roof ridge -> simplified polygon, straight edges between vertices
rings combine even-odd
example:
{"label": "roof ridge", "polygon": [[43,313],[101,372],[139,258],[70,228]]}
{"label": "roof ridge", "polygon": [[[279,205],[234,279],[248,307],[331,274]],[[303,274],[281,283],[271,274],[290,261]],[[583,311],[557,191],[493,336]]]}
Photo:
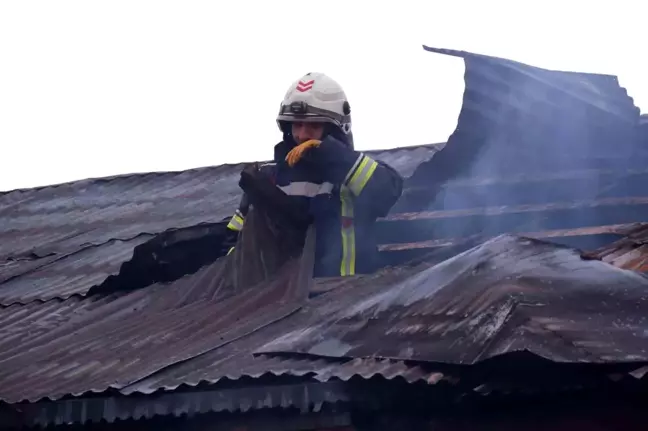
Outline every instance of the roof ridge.
{"label": "roof ridge", "polygon": [[[0,197],[13,193],[18,193],[36,191],[67,186],[72,186],[102,182],[111,182],[116,180],[125,179],[136,177],[170,176],[181,175],[181,174],[225,168],[231,168],[248,164],[265,162],[268,160],[252,160],[242,162],[203,166],[180,170],[168,170],[140,172],[135,172],[97,177],[93,177],[40,186],[20,188],[4,191],[0,191]],[[374,153],[385,153],[406,150],[415,150],[421,148],[429,148],[446,143],[444,142],[437,142],[439,143],[423,144],[382,149],[365,150],[364,152],[371,154]]]}

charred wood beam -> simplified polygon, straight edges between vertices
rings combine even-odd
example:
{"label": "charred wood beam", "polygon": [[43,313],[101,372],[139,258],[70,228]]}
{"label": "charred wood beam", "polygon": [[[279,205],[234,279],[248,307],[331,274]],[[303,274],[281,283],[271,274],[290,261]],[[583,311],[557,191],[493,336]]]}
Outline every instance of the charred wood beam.
{"label": "charred wood beam", "polygon": [[[426,184],[418,185],[411,184],[406,188],[402,197],[395,206],[393,212],[406,212],[436,209],[451,210],[467,209],[477,207],[501,205],[532,204],[542,204],[559,201],[571,201],[589,198],[601,199],[602,198],[639,196],[645,194],[645,184],[648,184],[648,169],[624,170],[602,170],[588,169],[578,171],[550,173],[538,175],[527,175],[504,179],[491,178],[481,179],[471,178],[452,180],[436,189]],[[642,164],[646,164],[645,159]]]}
{"label": "charred wood beam", "polygon": [[503,233],[516,233],[543,231],[561,229],[569,229],[641,222],[648,220],[648,197],[629,197],[627,198],[610,198],[577,202],[561,202],[549,204],[504,206],[444,211],[429,211],[393,214],[381,220],[378,226],[377,233],[378,244],[406,243],[432,239],[436,240],[465,237],[473,235],[492,236]]}
{"label": "charred wood beam", "polygon": [[[601,226],[572,229],[561,229],[538,232],[521,232],[516,235],[532,238],[552,240],[553,239],[567,238],[598,235],[611,235],[618,238],[623,235],[623,232],[636,224],[620,224]],[[430,240],[407,243],[385,244],[379,246],[379,251],[395,251],[417,249],[424,249],[428,250],[442,247],[455,246],[464,243],[472,243],[485,241],[493,237],[469,237],[467,238],[451,238],[435,240]]]}

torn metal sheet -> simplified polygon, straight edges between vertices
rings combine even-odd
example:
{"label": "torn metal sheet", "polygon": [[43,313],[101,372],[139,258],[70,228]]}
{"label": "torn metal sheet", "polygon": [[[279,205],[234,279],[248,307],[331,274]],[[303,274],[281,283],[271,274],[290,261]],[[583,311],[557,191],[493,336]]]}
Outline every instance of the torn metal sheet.
{"label": "torn metal sheet", "polygon": [[[256,208],[247,215],[246,227],[237,244],[235,253],[173,283],[155,285],[126,294],[118,295],[108,303],[80,302],[72,301],[67,309],[60,308],[60,314],[50,314],[56,301],[45,303],[43,308],[8,307],[0,310],[4,347],[0,352],[0,399],[8,402],[35,401],[44,397],[55,399],[70,394],[81,394],[125,387],[169,366],[191,359],[223,346],[299,311],[308,294],[303,272],[312,274],[312,241],[306,241],[307,247],[302,253],[301,244],[292,244],[297,249],[285,249],[290,244],[276,239],[285,236],[285,232],[273,230],[261,209]],[[37,327],[45,321],[44,328]]]}
{"label": "torn metal sheet", "polygon": [[[129,240],[141,234],[157,234],[168,230],[208,223],[218,223],[231,216],[237,207],[241,196],[241,191],[238,184],[240,173],[246,164],[230,164],[175,172],[158,172],[126,175],[78,181],[62,184],[0,193],[0,260],[33,252],[41,257],[51,253],[69,254],[89,245],[98,245],[113,240]],[[432,144],[366,152],[371,155],[390,164],[404,176],[409,176],[419,164],[432,158],[443,145]]]}
{"label": "torn metal sheet", "polygon": [[356,280],[352,288],[330,291],[321,313],[327,317],[306,323],[259,349],[259,353],[294,353],[330,357],[374,357],[459,364],[472,364],[507,353],[526,350],[553,361],[603,363],[648,361],[648,329],[645,317],[648,313],[648,278],[634,272],[626,271],[596,260],[584,260],[577,251],[537,240],[518,238],[504,235],[436,265],[424,264],[411,270],[387,271],[378,276]]}
{"label": "torn metal sheet", "polygon": [[[25,303],[35,300],[46,301],[53,298],[66,299],[73,295],[86,295],[91,288],[102,284],[108,277],[118,275],[123,264],[132,259],[136,247],[151,239],[152,235],[141,235],[131,240],[127,241],[114,240],[102,245],[90,246],[70,255],[59,256],[55,255],[31,260],[14,261],[15,269],[11,275],[0,270],[4,279],[0,284],[0,304],[5,306],[15,303]],[[4,265],[9,270],[12,266],[12,262]]]}
{"label": "torn metal sheet", "polygon": [[[640,111],[615,76],[547,70],[505,59],[461,51],[424,47],[427,51],[462,58],[465,65],[465,89],[457,126],[443,149],[431,160],[420,165],[406,183],[406,188],[425,187],[427,198],[420,193],[410,199],[405,195],[395,210],[401,212],[431,209],[458,209],[470,206],[509,205],[545,200],[544,192],[538,188],[483,189],[472,194],[461,188],[444,187],[450,182],[465,180],[477,181],[489,178],[503,179],[523,176],[530,177],[582,171],[612,171],[621,176],[630,170],[644,170],[648,159],[648,148],[640,142],[637,127]],[[562,200],[570,201],[596,199],[602,191],[598,182],[575,182],[551,189],[551,201]]]}
{"label": "torn metal sheet", "polygon": [[643,223],[639,223],[625,229],[625,237],[609,245],[586,254],[590,258],[602,260],[602,261],[624,269],[644,272],[648,272],[648,224]]}

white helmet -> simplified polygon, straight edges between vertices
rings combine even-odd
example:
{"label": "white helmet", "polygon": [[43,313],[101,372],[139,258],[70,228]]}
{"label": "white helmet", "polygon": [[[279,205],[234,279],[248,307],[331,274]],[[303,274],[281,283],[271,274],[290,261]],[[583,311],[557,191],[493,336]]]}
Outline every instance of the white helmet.
{"label": "white helmet", "polygon": [[338,83],[323,73],[307,73],[292,84],[286,93],[281,104],[277,120],[280,129],[284,130],[281,123],[298,121],[311,122],[327,122],[335,124],[347,136],[351,131],[350,105],[342,88]]}

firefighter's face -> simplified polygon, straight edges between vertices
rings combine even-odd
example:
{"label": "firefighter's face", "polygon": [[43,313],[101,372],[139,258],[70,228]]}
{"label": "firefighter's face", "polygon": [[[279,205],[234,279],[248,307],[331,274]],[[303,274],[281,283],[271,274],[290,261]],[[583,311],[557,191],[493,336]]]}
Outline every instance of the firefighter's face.
{"label": "firefighter's face", "polygon": [[324,132],[324,123],[310,122],[292,122],[292,135],[297,143],[300,144],[309,140],[313,139],[318,140],[322,140]]}

